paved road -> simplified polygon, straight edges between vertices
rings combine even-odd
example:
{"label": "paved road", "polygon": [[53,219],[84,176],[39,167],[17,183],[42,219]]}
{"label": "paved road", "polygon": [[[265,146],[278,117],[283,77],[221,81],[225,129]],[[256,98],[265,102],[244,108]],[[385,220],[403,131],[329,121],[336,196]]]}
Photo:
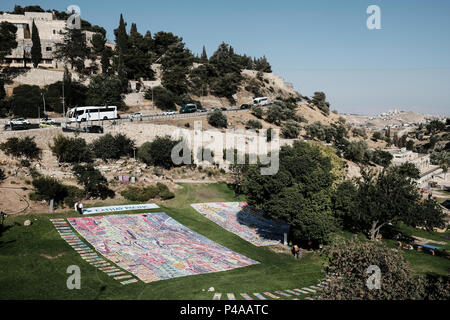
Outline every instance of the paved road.
{"label": "paved road", "polygon": [[[123,114],[120,115],[121,119],[112,120],[108,120],[92,121],[92,124],[95,124],[99,122],[108,123],[117,122],[115,123],[134,122],[139,122],[143,121],[148,122],[166,120],[172,120],[185,119],[192,118],[205,117],[213,111],[204,112],[186,113],[178,113],[170,115],[165,115],[164,112],[159,112],[147,111],[147,114],[143,113],[142,119],[129,119],[129,113]],[[222,111],[223,113],[228,114],[244,112],[248,112],[250,109],[230,108],[225,111]],[[65,122],[69,119],[60,117],[62,118],[52,118],[56,123],[58,125]],[[34,127],[39,123],[38,119],[29,119],[29,121]],[[6,124],[9,119],[1,119],[0,123]],[[262,106],[267,108],[270,105]]]}

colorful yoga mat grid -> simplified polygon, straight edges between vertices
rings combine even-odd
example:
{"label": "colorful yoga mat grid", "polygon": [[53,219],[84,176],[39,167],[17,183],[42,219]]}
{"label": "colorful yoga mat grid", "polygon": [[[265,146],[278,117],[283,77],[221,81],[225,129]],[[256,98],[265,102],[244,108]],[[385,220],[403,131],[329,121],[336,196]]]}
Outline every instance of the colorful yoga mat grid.
{"label": "colorful yoga mat grid", "polygon": [[76,252],[80,254],[81,258],[93,266],[104,272],[109,276],[116,280],[121,280],[128,279],[130,280],[121,281],[122,285],[138,282],[138,280],[133,278],[131,275],[124,275],[127,274],[120,269],[98,256],[98,254],[82,241],[78,237],[73,231],[67,222],[63,219],[49,219],[55,227],[62,239],[66,241]]}

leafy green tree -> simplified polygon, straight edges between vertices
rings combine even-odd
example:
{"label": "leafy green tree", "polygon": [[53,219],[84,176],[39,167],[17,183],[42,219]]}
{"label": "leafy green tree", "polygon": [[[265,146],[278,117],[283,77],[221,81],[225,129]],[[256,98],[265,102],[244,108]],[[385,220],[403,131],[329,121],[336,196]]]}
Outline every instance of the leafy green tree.
{"label": "leafy green tree", "polygon": [[37,145],[33,137],[25,136],[27,137],[20,138],[14,137],[8,138],[6,142],[0,144],[0,149],[7,155],[8,155],[20,158],[25,158],[29,160],[36,160],[40,159],[42,151]]}
{"label": "leafy green tree", "polygon": [[31,55],[31,59],[35,68],[38,66],[42,59],[42,52],[41,43],[40,39],[39,32],[33,19],[32,28],[32,42]]}
{"label": "leafy green tree", "polygon": [[344,153],[344,157],[348,160],[353,161],[359,163],[366,163],[370,160],[371,156],[369,152],[368,145],[364,140],[359,140],[361,141],[353,141],[349,143],[345,149]]}
{"label": "leafy green tree", "polygon": [[215,110],[215,111],[209,114],[207,118],[208,119],[208,123],[214,127],[219,128],[227,128],[228,125],[227,116],[219,110]]}
{"label": "leafy green tree", "polygon": [[76,69],[80,73],[85,68],[84,61],[88,56],[89,52],[86,41],[86,37],[84,33],[79,29],[73,28],[75,29],[67,29],[64,34],[63,42],[56,45],[55,57],[61,60],[66,61],[70,63],[72,69]]}
{"label": "leafy green tree", "polygon": [[193,56],[189,50],[185,48],[181,38],[178,42],[170,45],[167,50],[161,58],[162,72],[162,85],[167,89],[178,95],[182,95],[188,91],[188,81],[187,76],[189,72],[189,69],[193,61]]}
{"label": "leafy green tree", "polygon": [[87,104],[92,105],[100,106],[109,105],[115,105],[120,109],[125,107],[121,93],[122,85],[120,79],[114,75],[110,75],[103,74],[92,77],[90,82],[88,86],[87,95]]}
{"label": "leafy green tree", "polygon": [[16,40],[16,37],[17,27],[13,24],[6,22],[1,22],[0,25],[0,63],[2,63],[5,57],[6,56],[11,54],[12,50],[16,48],[18,44]]}
{"label": "leafy green tree", "polygon": [[78,183],[83,185],[87,198],[98,198],[105,199],[109,197],[114,197],[114,191],[110,190],[108,186],[108,182],[106,178],[102,175],[100,171],[90,164],[86,165],[75,164],[72,170],[76,178]]}
{"label": "leafy green tree", "polygon": [[391,163],[393,158],[393,155],[389,152],[382,150],[376,149],[372,154],[372,158],[371,160],[376,164],[380,165],[384,167],[388,167]]}
{"label": "leafy green tree", "polygon": [[[379,243],[363,241],[360,241],[355,238],[348,240],[336,240],[331,246],[324,248],[323,255],[327,260],[325,271],[332,275],[329,283],[321,292],[320,299],[329,300],[399,300],[422,299],[424,292],[424,280],[415,277],[407,262],[401,252],[392,250],[386,246]],[[367,286],[368,276],[367,271],[369,267],[374,265],[379,267],[382,276],[380,283],[381,288],[378,290],[372,290]]]}
{"label": "leafy green tree", "polygon": [[285,122],[281,128],[282,135],[287,139],[297,139],[300,133],[301,127],[296,121],[292,120],[289,120]]}
{"label": "leafy green tree", "polygon": [[70,164],[86,162],[88,163],[92,161],[92,154],[85,140],[81,138],[76,138],[66,137],[63,135],[59,135],[53,139],[53,144],[51,147],[52,152],[57,158],[59,163],[72,163]]}
{"label": "leafy green tree", "polygon": [[[430,202],[419,204],[421,197],[413,176],[415,174],[411,167],[411,163],[408,164],[395,167],[390,167],[384,170],[376,176],[373,172],[362,170],[362,178],[358,182],[358,203],[354,215],[356,223],[361,227],[360,231],[366,232],[373,241],[378,235],[381,228],[389,223],[395,224],[400,221],[408,225],[415,226],[426,226],[427,228],[443,226],[443,222],[441,212],[435,203]],[[418,212],[424,213],[420,217]]]}
{"label": "leafy green tree", "polygon": [[254,61],[254,70],[260,71],[262,72],[271,73],[272,71],[271,66],[267,60],[267,59],[264,55],[262,58],[256,59]]}
{"label": "leafy green tree", "polygon": [[326,101],[326,97],[325,93],[321,92],[315,92],[313,97],[312,98],[312,103],[317,107],[323,112],[327,115],[329,114],[330,110],[330,104]]}
{"label": "leafy green tree", "polygon": [[173,140],[168,136],[163,137],[158,137],[152,142],[147,142],[139,147],[137,157],[145,163],[149,165],[161,167],[167,169],[169,169],[177,166],[172,160],[171,153],[172,155],[172,149],[181,141]]}
{"label": "leafy green tree", "polygon": [[19,117],[23,117],[38,118],[38,108],[42,108],[41,89],[37,86],[23,85],[14,88],[12,97],[13,111],[14,115]]}
{"label": "leafy green tree", "polygon": [[337,220],[344,229],[349,230],[353,230],[355,221],[354,214],[357,202],[357,189],[355,185],[350,181],[344,181],[338,185],[332,197],[333,209],[334,214]]}
{"label": "leafy green tree", "polygon": [[114,136],[110,134],[107,134],[93,141],[90,145],[92,152],[96,158],[100,158],[104,160],[117,159],[126,156],[128,157],[133,155],[134,142],[123,134],[118,134]]}
{"label": "leafy green tree", "polygon": [[164,110],[176,110],[176,106],[175,104],[177,99],[174,94],[170,91],[164,88],[160,86],[153,88],[153,92],[152,93],[152,89],[148,89],[145,94],[145,98],[149,100],[153,98],[153,100],[155,104],[159,109]]}
{"label": "leafy green tree", "polygon": [[250,205],[262,209],[268,218],[284,220],[291,225],[291,238],[295,241],[313,241],[317,244],[326,241],[328,236],[334,229],[334,219],[331,209],[331,187],[334,179],[331,173],[332,165],[329,158],[322,155],[320,148],[303,142],[295,141],[292,147],[288,146],[282,146],[279,156],[280,167],[278,173],[274,175],[261,175],[259,166],[250,166],[243,179],[242,187]]}
{"label": "leafy green tree", "polygon": [[44,177],[43,176],[33,179],[32,184],[36,191],[35,200],[44,200],[49,201],[53,199],[55,202],[57,204],[63,201],[68,195],[67,188],[56,179],[51,177]]}

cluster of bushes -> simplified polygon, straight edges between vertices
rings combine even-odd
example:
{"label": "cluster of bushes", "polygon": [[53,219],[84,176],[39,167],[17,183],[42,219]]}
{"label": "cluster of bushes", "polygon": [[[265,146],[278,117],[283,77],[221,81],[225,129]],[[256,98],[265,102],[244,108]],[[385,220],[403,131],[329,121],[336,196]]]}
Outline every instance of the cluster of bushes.
{"label": "cluster of bushes", "polygon": [[126,187],[128,188],[120,193],[126,199],[132,201],[146,202],[147,201],[159,197],[163,200],[171,199],[175,197],[175,194],[171,192],[165,184],[159,183],[155,186],[150,186],[142,188],[132,186]]}
{"label": "cluster of bushes", "polygon": [[366,142],[361,140],[362,141],[354,141],[347,144],[344,149],[344,157],[348,160],[355,162],[364,164],[368,164],[371,162],[386,167],[390,165],[393,158],[392,154],[386,151],[376,149],[378,150],[370,151]]}
{"label": "cluster of bushes", "polygon": [[74,186],[70,186],[62,184],[57,179],[50,177],[46,177],[40,176],[33,179],[32,184],[36,191],[30,194],[30,200],[36,201],[40,201],[44,200],[49,201],[53,199],[56,206],[65,205],[69,207],[73,207],[74,203],[80,200],[84,197],[84,191]]}
{"label": "cluster of bushes", "polygon": [[295,121],[293,120],[289,120],[285,122],[281,128],[281,132],[283,136],[287,139],[293,139],[298,138],[299,135],[301,130],[301,126]]}
{"label": "cluster of bushes", "polygon": [[116,160],[123,156],[132,156],[135,146],[133,141],[122,134],[118,134],[114,136],[110,134],[106,134],[93,141],[91,144],[87,144],[83,138],[75,137],[74,138],[61,135],[55,137],[51,149],[53,153],[58,159],[59,163],[90,163],[95,158],[106,160]]}
{"label": "cluster of bushes", "polygon": [[341,145],[346,144],[348,136],[348,130],[343,124],[339,124],[323,125],[319,122],[315,122],[311,124],[306,126],[305,127],[306,133],[309,138],[313,139],[317,139],[321,141],[326,141],[328,144],[333,142],[337,145]]}

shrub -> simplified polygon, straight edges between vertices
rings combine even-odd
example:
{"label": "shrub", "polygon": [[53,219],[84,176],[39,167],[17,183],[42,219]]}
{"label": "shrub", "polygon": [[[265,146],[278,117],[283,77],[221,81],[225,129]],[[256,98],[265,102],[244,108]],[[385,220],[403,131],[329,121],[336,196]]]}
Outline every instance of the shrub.
{"label": "shrub", "polygon": [[172,198],[176,196],[170,191],[166,185],[158,182],[156,186],[150,186],[142,188],[131,186],[127,187],[127,189],[121,192],[121,195],[128,200],[133,201],[145,202],[151,199],[153,199],[159,196],[160,198],[164,200]]}
{"label": "shrub", "polygon": [[285,138],[289,139],[293,139],[298,138],[301,128],[299,124],[292,120],[290,120],[286,122],[281,129],[282,134]]}
{"label": "shrub", "polygon": [[262,119],[264,113],[263,112],[262,108],[258,106],[252,106],[251,109],[251,113],[256,117],[260,119]]}
{"label": "shrub", "polygon": [[21,162],[20,161],[22,167],[30,167],[31,165],[30,161],[26,159],[22,159]]}
{"label": "shrub", "polygon": [[262,123],[260,121],[251,119],[247,121],[246,125],[246,129],[262,129]]}
{"label": "shrub", "polygon": [[137,187],[129,186],[126,190],[122,191],[121,194],[125,199],[132,201],[146,202],[148,200],[156,198],[158,194],[158,190],[157,188],[153,186],[142,188],[142,189]]}
{"label": "shrub", "polygon": [[114,197],[114,192],[108,188],[108,183],[105,177],[101,173],[101,172],[89,164],[84,166],[82,165],[76,164],[72,170],[79,184],[83,184],[87,198],[97,198],[105,199],[108,197]]}
{"label": "shrub", "polygon": [[121,156],[133,156],[134,142],[123,134],[117,134],[115,137],[110,134],[106,134],[92,142],[90,145],[92,152],[96,158],[100,158],[104,160],[115,159],[120,159]]}
{"label": "shrub", "polygon": [[18,158],[24,157],[29,160],[39,159],[41,155],[41,150],[36,144],[33,137],[27,137],[22,138],[12,137],[13,138],[8,138],[6,142],[0,144],[0,149],[5,152],[6,155],[10,155],[16,157],[20,157]]}
{"label": "shrub", "polygon": [[208,115],[208,123],[214,127],[219,128],[227,128],[227,117],[219,110],[215,110],[214,112]]}
{"label": "shrub", "polygon": [[166,200],[171,199],[175,197],[174,193],[170,192],[169,188],[164,184],[162,183],[157,183],[157,187],[159,195],[162,200]]}
{"label": "shrub", "polygon": [[71,163],[92,162],[92,154],[85,140],[81,138],[69,138],[62,135],[58,135],[54,140],[53,146],[50,147],[54,155],[58,158],[58,162]]}

